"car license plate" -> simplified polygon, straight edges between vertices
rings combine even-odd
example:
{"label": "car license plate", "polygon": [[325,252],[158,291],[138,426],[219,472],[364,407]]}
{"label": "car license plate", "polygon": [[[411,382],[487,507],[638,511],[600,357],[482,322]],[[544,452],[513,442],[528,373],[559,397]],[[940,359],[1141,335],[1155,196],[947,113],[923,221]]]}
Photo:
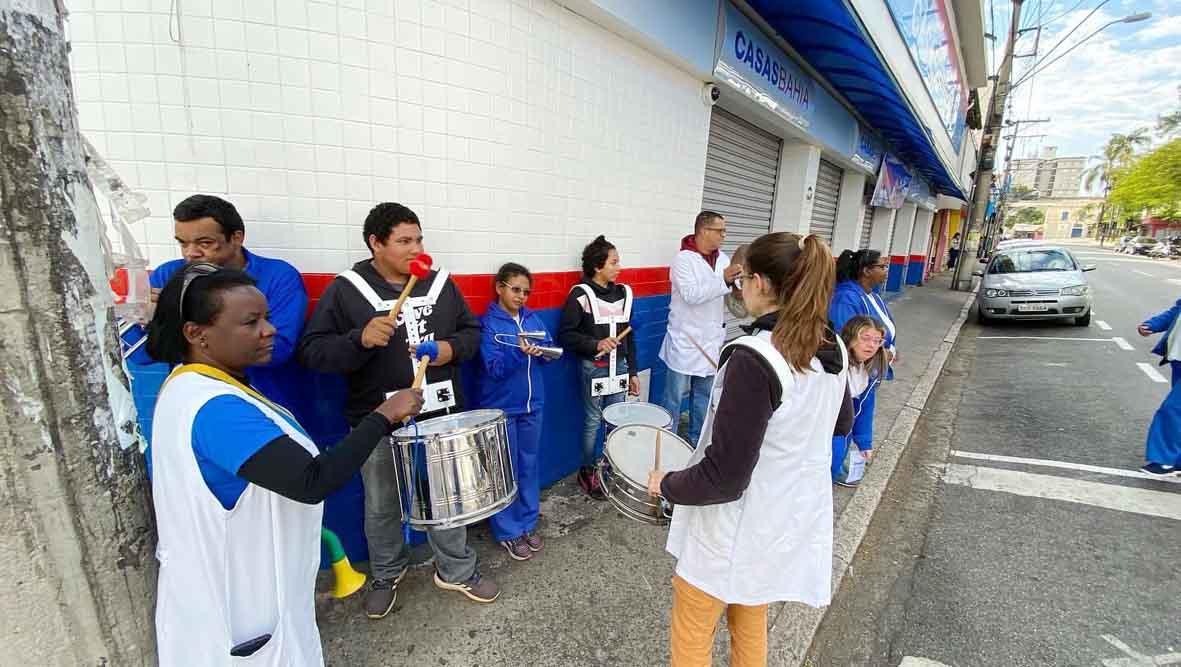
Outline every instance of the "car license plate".
{"label": "car license plate", "polygon": [[1049,309],[1047,305],[1041,304],[1019,304],[1017,307],[1018,312],[1045,312]]}

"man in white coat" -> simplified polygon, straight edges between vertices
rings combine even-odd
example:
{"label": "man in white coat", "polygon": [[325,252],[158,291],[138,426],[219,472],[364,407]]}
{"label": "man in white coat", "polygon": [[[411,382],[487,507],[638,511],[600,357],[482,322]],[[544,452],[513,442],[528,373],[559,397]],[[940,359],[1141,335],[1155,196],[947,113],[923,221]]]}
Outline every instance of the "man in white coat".
{"label": "man in white coat", "polygon": [[681,248],[670,267],[671,297],[667,333],[658,355],[668,368],[660,403],[674,418],[674,428],[680,417],[682,404],[686,395],[690,395],[690,420],[688,436],[691,445],[696,447],[709,400],[718,358],[725,339],[724,298],[742,271],[739,265],[731,266],[728,256],[719,249],[726,236],[726,220],[721,214],[707,210],[697,214],[693,234],[682,239]]}

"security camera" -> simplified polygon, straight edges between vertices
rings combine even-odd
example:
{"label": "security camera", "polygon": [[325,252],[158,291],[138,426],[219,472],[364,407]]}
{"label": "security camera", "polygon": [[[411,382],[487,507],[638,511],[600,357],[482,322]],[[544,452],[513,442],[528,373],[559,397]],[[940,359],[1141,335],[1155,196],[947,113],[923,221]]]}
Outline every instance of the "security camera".
{"label": "security camera", "polygon": [[721,92],[718,86],[712,83],[706,83],[702,90],[702,98],[704,103],[708,106],[712,106],[717,103],[721,96]]}

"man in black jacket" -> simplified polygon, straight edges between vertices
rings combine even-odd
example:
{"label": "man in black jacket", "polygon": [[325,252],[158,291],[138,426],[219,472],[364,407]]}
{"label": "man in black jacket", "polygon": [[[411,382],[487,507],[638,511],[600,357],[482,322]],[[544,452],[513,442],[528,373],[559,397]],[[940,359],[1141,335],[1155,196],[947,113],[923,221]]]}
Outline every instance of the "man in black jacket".
{"label": "man in black jacket", "polygon": [[[479,347],[481,326],[445,269],[434,271],[415,285],[396,323],[388,315],[409,279],[411,261],[424,252],[421,225],[414,211],[397,203],[381,203],[372,209],[365,221],[363,234],[372,256],[339,275],[326,289],[303,333],[298,352],[301,363],[318,371],[345,375],[349,387],[345,417],[353,426],[389,394],[412,385],[415,367],[411,352],[418,343],[436,341],[440,352],[426,373],[422,419],[462,410],[463,401],[458,364],[475,356]],[[391,447],[378,446],[361,469],[365,492],[365,528],[373,580],[365,601],[365,614],[374,619],[386,616],[396,601],[397,585],[405,575],[410,555],[403,539],[401,510]],[[479,575],[475,552],[466,544],[466,528],[428,531],[428,538],[435,556],[435,585],[442,589],[458,591],[477,602],[494,602],[499,592],[494,582]]]}

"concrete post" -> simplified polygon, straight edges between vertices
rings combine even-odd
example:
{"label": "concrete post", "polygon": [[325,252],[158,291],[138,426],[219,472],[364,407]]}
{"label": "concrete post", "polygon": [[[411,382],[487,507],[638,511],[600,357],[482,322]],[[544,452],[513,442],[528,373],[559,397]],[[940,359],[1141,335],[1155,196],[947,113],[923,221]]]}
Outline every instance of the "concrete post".
{"label": "concrete post", "polygon": [[873,215],[869,249],[878,250],[888,262],[890,253],[890,243],[897,216],[898,210],[884,207],[876,207]]}
{"label": "concrete post", "polygon": [[890,264],[886,286],[886,291],[900,291],[903,287],[911,240],[915,224],[917,206],[912,202],[906,202],[898,211],[890,253]]}
{"label": "concrete post", "polygon": [[0,471],[0,535],[0,580],[4,580],[1,663],[31,665],[154,665],[152,610],[156,575],[152,518],[139,451],[119,448],[110,397],[123,377],[102,252],[101,219],[87,179],[74,105],[61,15],[56,0],[0,0],[0,286]]}
{"label": "concrete post", "polygon": [[925,209],[921,209],[917,211],[909,254],[905,284],[910,285],[922,285],[925,273],[928,247],[931,236],[931,227],[933,219],[933,212]]}
{"label": "concrete post", "polygon": [[821,151],[818,147],[807,144],[785,141],[782,146],[780,163],[773,210],[772,231],[806,234],[809,229]]}
{"label": "concrete post", "polygon": [[844,172],[842,181],[832,245],[832,252],[836,257],[845,249],[856,250],[864,214],[864,191],[866,175],[847,168]]}

